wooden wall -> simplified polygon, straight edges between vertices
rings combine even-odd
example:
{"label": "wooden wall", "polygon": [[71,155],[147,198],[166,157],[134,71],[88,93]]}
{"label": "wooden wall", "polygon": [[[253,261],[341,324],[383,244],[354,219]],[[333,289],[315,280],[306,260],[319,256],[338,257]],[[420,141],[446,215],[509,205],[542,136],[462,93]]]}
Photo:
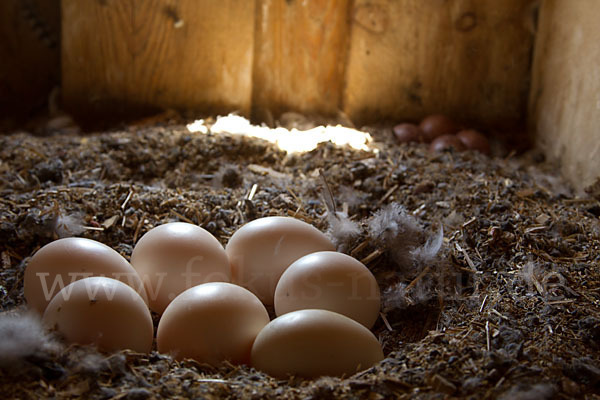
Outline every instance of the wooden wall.
{"label": "wooden wall", "polygon": [[63,98],[66,107],[79,117],[119,119],[166,108],[201,110],[208,113],[220,113],[235,109],[247,115],[250,108],[254,33],[255,1],[218,0],[62,0],[62,21],[63,33],[62,56]]}
{"label": "wooden wall", "polygon": [[14,125],[17,121],[25,119],[46,107],[48,96],[53,87],[58,86],[60,77],[58,40],[60,35],[59,0],[1,0],[0,5],[0,127]]}
{"label": "wooden wall", "polygon": [[531,2],[522,0],[455,0],[451,1],[433,0],[405,0],[389,1],[355,0],[344,103],[347,114],[359,120],[369,120],[373,118],[399,118],[418,119],[433,112],[445,112],[458,119],[500,127],[519,123],[525,114],[532,43],[532,33],[527,26]]}
{"label": "wooden wall", "polygon": [[252,1],[214,0],[62,0],[63,24],[62,76],[65,102],[76,114],[103,116],[167,108],[188,108],[211,113],[233,111],[263,119],[290,110],[306,113],[333,114],[343,111],[357,124],[376,122],[383,119],[402,120],[418,119],[431,112],[447,112],[462,120],[495,127],[516,125],[524,121],[527,102],[532,34],[528,28],[529,6],[535,0],[258,0]]}
{"label": "wooden wall", "polygon": [[286,111],[292,111],[312,113],[335,114],[341,107],[349,33],[348,15],[351,4],[350,0],[308,1],[257,0],[257,6],[255,40],[252,108],[254,117],[258,119],[265,119],[265,111],[269,110],[272,115],[277,116]]}
{"label": "wooden wall", "polygon": [[533,69],[533,80],[530,101],[530,126],[534,131],[538,143],[552,159],[559,161],[564,174],[580,189],[593,183],[596,178],[600,177],[600,0],[544,0],[541,8]]}

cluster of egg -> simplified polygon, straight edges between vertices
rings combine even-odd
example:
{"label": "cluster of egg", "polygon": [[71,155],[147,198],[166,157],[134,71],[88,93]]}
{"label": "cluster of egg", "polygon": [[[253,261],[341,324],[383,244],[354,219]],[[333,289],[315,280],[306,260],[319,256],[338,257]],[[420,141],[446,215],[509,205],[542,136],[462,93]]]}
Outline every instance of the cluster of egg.
{"label": "cluster of egg", "polygon": [[[350,374],[371,366],[383,358],[381,346],[370,330],[379,315],[380,292],[375,278],[363,264],[348,255],[336,252],[333,244],[323,233],[307,223],[289,217],[266,217],[247,223],[232,235],[225,249],[211,234],[196,225],[177,222],[157,226],[144,235],[135,246],[130,263],[114,250],[99,242],[82,238],[60,239],[41,248],[28,263],[24,278],[25,296],[31,308],[42,314],[44,323],[72,342],[87,344],[92,343],[105,350],[131,349],[140,352],[149,352],[152,348],[154,332],[150,310],[161,315],[156,335],[157,349],[178,359],[193,358],[201,362],[216,365],[225,360],[239,364],[249,364],[276,377],[292,375],[308,377]],[[271,321],[265,306],[274,306],[276,318]]]}
{"label": "cluster of egg", "polygon": [[476,150],[484,154],[490,154],[490,149],[489,142],[485,136],[476,130],[470,129],[463,129],[451,119],[444,115],[435,114],[424,118],[419,125],[408,123],[402,123],[394,126],[393,131],[397,141],[402,143],[413,142],[430,143],[430,151],[437,152],[453,147],[456,151],[462,151],[466,149]]}

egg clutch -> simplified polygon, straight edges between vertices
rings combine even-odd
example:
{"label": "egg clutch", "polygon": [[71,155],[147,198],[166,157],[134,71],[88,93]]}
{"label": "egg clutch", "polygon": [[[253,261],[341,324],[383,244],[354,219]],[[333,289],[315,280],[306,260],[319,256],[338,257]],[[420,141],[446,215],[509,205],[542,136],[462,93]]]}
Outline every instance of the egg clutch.
{"label": "egg clutch", "polygon": [[[380,343],[370,330],[379,315],[380,291],[374,276],[361,262],[337,251],[329,238],[313,226],[290,217],[266,217],[249,222],[234,233],[224,249],[215,237],[199,226],[180,222],[168,223],[153,228],[140,239],[134,248],[129,262],[113,249],[99,242],[83,238],[64,238],[50,243],[36,252],[26,267],[24,281],[25,297],[30,308],[41,315],[45,326],[60,333],[67,341],[83,344],[93,344],[106,351],[129,349],[139,352],[151,352],[153,344],[154,328],[150,309],[160,315],[156,336],[157,350],[179,359],[192,358],[200,362],[216,365],[226,360],[235,364],[247,364],[276,377],[298,376],[310,378],[326,375],[334,376],[349,375],[372,366],[384,358]],[[271,321],[265,306],[273,306],[277,317]]]}

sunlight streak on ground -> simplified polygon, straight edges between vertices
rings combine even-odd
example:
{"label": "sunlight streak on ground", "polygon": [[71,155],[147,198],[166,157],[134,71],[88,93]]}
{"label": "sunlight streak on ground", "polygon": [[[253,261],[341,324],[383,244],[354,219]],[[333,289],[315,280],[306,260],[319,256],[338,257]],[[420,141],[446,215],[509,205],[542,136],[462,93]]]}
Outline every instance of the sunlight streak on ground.
{"label": "sunlight streak on ground", "polygon": [[358,150],[376,152],[375,148],[369,145],[374,141],[368,133],[340,126],[320,126],[304,131],[293,128],[289,130],[282,127],[272,129],[268,127],[252,125],[246,118],[235,115],[221,116],[212,126],[208,126],[204,120],[198,120],[187,125],[187,129],[191,132],[205,133],[225,133],[243,135],[263,139],[275,144],[283,150],[289,153],[301,153],[313,150],[320,143],[330,141],[339,146],[347,145]]}

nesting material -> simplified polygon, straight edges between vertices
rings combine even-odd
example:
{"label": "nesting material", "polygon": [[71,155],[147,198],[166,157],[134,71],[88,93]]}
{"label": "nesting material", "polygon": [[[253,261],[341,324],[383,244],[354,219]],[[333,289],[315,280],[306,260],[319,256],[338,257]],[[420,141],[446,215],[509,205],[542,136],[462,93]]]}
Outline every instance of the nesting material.
{"label": "nesting material", "polygon": [[368,230],[370,237],[377,241],[392,254],[394,260],[402,271],[414,270],[419,271],[423,265],[434,262],[443,242],[443,230],[441,226],[429,237],[427,232],[415,217],[409,214],[403,206],[398,203],[391,203],[376,212],[368,222]]}
{"label": "nesting material", "polygon": [[67,215],[58,215],[56,219],[55,224],[54,230],[59,238],[71,237],[80,235],[85,229],[81,215],[78,212],[77,214]]}
{"label": "nesting material", "polygon": [[351,220],[346,213],[338,211],[336,212],[328,212],[327,217],[327,221],[329,226],[327,234],[330,236],[338,251],[345,252],[350,249],[360,236],[362,232],[361,226],[356,222]]}
{"label": "nesting material", "polygon": [[[386,357],[369,369],[339,378],[277,379],[249,367],[224,364],[216,367],[190,360],[176,360],[163,353],[137,354],[130,351],[86,357],[96,350],[77,346],[42,357],[24,356],[40,372],[23,374],[17,380],[0,372],[0,391],[6,398],[109,398],[118,397],[271,398],[470,397],[526,396],[533,386],[551,381],[555,398],[590,398],[598,394],[600,334],[599,292],[600,203],[596,197],[573,193],[539,157],[488,157],[476,152],[430,154],[425,144],[397,144],[390,129],[369,129],[379,152],[354,150],[324,142],[308,153],[287,154],[272,144],[245,136],[190,133],[184,125],[129,126],[125,129],[85,136],[56,136],[39,138],[23,133],[0,137],[0,308],[8,311],[23,306],[23,271],[34,251],[56,238],[53,223],[57,214],[81,216],[82,236],[103,242],[128,258],[136,242],[153,227],[172,221],[191,222],[209,231],[223,246],[244,223],[267,216],[290,216],[304,221],[324,232],[329,228],[319,170],[326,176],[337,205],[361,230],[354,242],[350,240],[345,252],[363,263],[375,276],[382,291],[383,309],[372,330]],[[244,182],[236,187],[213,187],[212,175],[235,165]],[[522,268],[531,262],[535,267],[528,282]],[[418,255],[435,257],[426,263]],[[553,392],[542,387],[543,397]]]}
{"label": "nesting material", "polygon": [[44,328],[38,315],[31,313],[5,313],[0,313],[0,368],[11,368],[22,366],[26,361],[28,357],[35,356],[49,356],[57,352],[60,348],[59,344],[48,334]]}

